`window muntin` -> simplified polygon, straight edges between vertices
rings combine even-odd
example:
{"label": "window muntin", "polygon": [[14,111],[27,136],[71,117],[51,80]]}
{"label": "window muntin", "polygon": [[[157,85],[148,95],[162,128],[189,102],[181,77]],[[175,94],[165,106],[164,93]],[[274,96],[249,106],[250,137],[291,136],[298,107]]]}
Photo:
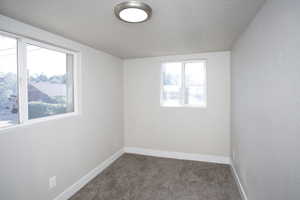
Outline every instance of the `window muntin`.
{"label": "window muntin", "polygon": [[203,59],[198,61],[174,62],[164,63],[162,67],[162,77],[161,100],[161,106],[185,106],[206,107],[206,63]]}
{"label": "window muntin", "polygon": [[[78,112],[75,86],[76,86],[75,74],[76,74],[77,55],[76,53],[53,46],[6,33],[0,31],[0,96],[6,92],[9,96],[13,95],[14,98],[10,98],[13,103],[10,103],[10,107],[14,107],[14,117],[12,120],[10,115],[3,111],[3,107],[0,101],[0,128],[17,124],[25,124],[31,122],[41,121],[39,118],[46,120],[51,116],[49,119],[56,118],[56,115],[60,117],[69,114]],[[4,82],[1,78],[9,73],[14,75],[14,87],[11,86],[9,91],[3,87]],[[11,42],[10,46],[3,42],[3,38],[7,40],[9,39],[15,43],[13,47]],[[9,56],[14,55],[14,59],[1,56],[6,55],[4,50],[10,51]],[[7,68],[11,71],[10,73]]]}
{"label": "window muntin", "polygon": [[17,52],[17,39],[0,35],[0,127],[3,127],[18,123],[19,119],[18,108],[18,86],[17,81],[18,77]]}

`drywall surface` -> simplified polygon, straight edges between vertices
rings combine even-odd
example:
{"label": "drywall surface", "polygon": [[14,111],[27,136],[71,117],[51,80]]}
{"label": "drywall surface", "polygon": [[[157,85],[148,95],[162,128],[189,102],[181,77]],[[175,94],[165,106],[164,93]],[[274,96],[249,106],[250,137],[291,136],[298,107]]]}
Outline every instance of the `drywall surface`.
{"label": "drywall surface", "polygon": [[[51,43],[81,52],[81,57],[82,63],[80,77],[80,102],[81,112],[79,116],[75,116],[62,119],[43,122],[37,124],[4,130],[0,130],[0,199],[7,200],[51,200],[114,153],[123,147],[123,70],[122,65],[123,61],[115,57],[52,34],[22,23],[15,21],[0,15],[0,29]],[[48,179],[53,176],[57,176],[57,186],[50,191],[48,187]]]}
{"label": "drywall surface", "polygon": [[[225,156],[229,155],[230,137],[230,56],[230,52],[218,52],[211,53],[175,56],[160,57],[124,60],[124,78],[125,138],[125,146],[168,151],[203,154]],[[169,61],[180,61],[189,59],[207,59],[207,77],[208,93],[207,108],[160,107],[160,93],[161,63]]]}
{"label": "drywall surface", "polygon": [[249,200],[300,200],[300,158],[299,154],[300,146],[300,51],[300,0],[268,0],[254,20],[233,48],[232,57],[232,155],[234,159],[234,164],[247,194]]}

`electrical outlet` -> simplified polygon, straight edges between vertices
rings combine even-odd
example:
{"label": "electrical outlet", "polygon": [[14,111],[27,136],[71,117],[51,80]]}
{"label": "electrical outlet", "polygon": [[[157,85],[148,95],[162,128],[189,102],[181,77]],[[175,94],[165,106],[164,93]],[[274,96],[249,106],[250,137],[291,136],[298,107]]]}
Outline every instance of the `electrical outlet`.
{"label": "electrical outlet", "polygon": [[49,189],[51,189],[55,187],[56,185],[56,176],[52,176],[54,177],[50,177],[49,180]]}

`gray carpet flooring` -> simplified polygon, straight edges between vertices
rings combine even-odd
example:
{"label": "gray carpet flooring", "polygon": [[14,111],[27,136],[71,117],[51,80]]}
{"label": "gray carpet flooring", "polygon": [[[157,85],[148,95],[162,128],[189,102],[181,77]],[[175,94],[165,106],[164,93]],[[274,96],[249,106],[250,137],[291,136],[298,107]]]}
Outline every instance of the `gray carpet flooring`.
{"label": "gray carpet flooring", "polygon": [[190,161],[160,158],[130,154],[125,154],[116,161],[90,182],[69,200],[241,200],[238,189],[236,185],[229,165],[215,164],[211,163]]}

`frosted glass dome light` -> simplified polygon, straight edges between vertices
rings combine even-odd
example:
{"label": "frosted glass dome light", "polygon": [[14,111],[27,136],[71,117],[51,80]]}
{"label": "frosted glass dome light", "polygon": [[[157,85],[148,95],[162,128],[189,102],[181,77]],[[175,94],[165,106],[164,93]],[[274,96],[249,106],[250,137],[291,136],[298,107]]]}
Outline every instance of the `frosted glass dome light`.
{"label": "frosted glass dome light", "polygon": [[125,22],[132,23],[138,23],[146,21],[151,17],[152,11],[151,7],[144,3],[136,1],[128,1],[119,4],[115,6],[115,9],[114,9],[116,17],[121,20]]}

